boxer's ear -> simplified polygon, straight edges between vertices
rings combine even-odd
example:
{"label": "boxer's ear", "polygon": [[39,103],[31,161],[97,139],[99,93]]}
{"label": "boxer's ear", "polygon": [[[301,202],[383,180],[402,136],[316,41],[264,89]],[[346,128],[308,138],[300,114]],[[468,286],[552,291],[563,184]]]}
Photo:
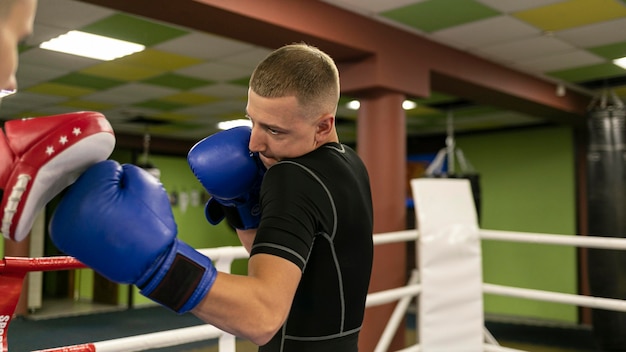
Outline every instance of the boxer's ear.
{"label": "boxer's ear", "polygon": [[323,116],[317,121],[316,130],[316,140],[326,140],[333,130],[334,130],[335,118],[332,114],[328,114]]}

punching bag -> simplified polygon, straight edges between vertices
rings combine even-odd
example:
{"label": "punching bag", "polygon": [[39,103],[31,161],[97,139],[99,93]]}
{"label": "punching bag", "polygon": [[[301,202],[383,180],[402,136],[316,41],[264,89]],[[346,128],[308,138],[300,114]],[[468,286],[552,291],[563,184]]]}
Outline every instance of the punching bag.
{"label": "punching bag", "polygon": [[[588,111],[588,122],[587,187],[588,234],[594,236],[626,238],[626,147],[625,114],[624,105],[615,94],[606,92],[595,98]],[[626,251],[599,249],[588,249],[588,268],[591,296],[626,299]],[[593,333],[599,345],[604,351],[626,351],[626,313],[595,309],[592,312]]]}
{"label": "punching bag", "polygon": [[[431,178],[457,178],[469,180],[472,192],[474,203],[478,218],[478,222],[480,225],[482,202],[481,197],[480,176],[465,156],[461,149],[457,148],[454,136],[453,117],[452,111],[448,111],[447,116],[447,134],[445,142],[446,147],[439,150],[435,158],[424,172],[424,177]],[[458,172],[456,167],[457,162],[459,167]]]}

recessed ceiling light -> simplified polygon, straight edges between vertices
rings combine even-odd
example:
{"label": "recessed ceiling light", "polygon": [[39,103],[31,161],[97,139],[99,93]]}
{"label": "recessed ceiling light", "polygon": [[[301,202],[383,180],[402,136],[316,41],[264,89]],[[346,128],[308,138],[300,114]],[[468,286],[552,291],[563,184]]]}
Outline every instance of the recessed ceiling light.
{"label": "recessed ceiling light", "polygon": [[[405,110],[409,110],[413,109],[417,107],[417,103],[414,102],[409,100],[405,100],[402,104],[402,108]],[[349,102],[348,102],[346,106],[348,109],[353,110],[358,110],[360,107],[360,102],[357,100],[353,100]]]}
{"label": "recessed ceiling light", "polygon": [[17,92],[16,91],[15,89],[11,90],[0,89],[0,99],[2,98],[13,94]]}
{"label": "recessed ceiling light", "polygon": [[40,48],[106,61],[112,60],[144,50],[145,46],[138,44],[84,32],[76,31],[69,31],[67,33],[40,44]]}
{"label": "recessed ceiling light", "polygon": [[404,110],[411,110],[416,108],[417,107],[417,103],[414,102],[409,100],[405,100],[404,102],[403,100],[402,106]]}
{"label": "recessed ceiling light", "polygon": [[624,57],[617,59],[613,60],[613,62],[614,64],[619,66],[625,69],[626,69],[626,57]]}
{"label": "recessed ceiling light", "polygon": [[217,125],[218,129],[225,130],[236,127],[245,126],[251,127],[252,126],[252,122],[248,119],[235,119],[237,120],[232,120],[220,122]]}
{"label": "recessed ceiling light", "polygon": [[347,108],[351,110],[358,110],[360,107],[360,102],[357,100],[353,100],[347,103]]}

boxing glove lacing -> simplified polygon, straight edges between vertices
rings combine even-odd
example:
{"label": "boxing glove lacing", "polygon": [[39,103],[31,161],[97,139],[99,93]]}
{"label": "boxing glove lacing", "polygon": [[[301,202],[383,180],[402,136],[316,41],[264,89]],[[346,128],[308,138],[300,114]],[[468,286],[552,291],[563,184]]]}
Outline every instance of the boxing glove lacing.
{"label": "boxing glove lacing", "polygon": [[2,224],[1,231],[4,234],[9,234],[12,223],[13,218],[16,212],[23,195],[31,178],[27,173],[18,175],[16,184],[14,185],[8,198],[7,204],[4,210],[4,216],[2,220]]}

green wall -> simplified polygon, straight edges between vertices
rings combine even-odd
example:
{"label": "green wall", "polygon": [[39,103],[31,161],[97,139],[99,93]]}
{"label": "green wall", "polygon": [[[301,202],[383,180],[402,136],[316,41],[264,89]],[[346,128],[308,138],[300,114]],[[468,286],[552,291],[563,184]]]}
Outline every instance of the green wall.
{"label": "green wall", "polygon": [[[457,137],[457,144],[480,174],[482,191],[482,209],[481,228],[487,229],[571,235],[576,234],[575,177],[572,130],[565,127],[545,127],[539,128]],[[493,241],[483,241],[483,265],[484,281],[488,283],[577,294],[577,269],[576,250],[572,247]],[[577,308],[573,306],[491,295],[485,295],[485,312],[489,314],[508,315],[569,322],[577,322]]]}

